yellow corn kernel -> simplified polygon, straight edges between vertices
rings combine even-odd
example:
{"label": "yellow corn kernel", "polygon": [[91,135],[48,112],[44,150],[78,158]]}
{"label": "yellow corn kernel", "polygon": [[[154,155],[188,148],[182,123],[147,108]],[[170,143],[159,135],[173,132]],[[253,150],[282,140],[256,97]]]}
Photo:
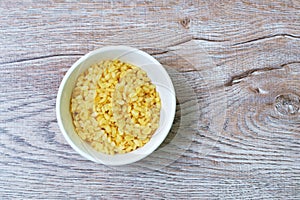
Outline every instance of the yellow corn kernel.
{"label": "yellow corn kernel", "polygon": [[130,113],[132,108],[131,108],[130,104],[127,108],[127,112]]}
{"label": "yellow corn kernel", "polygon": [[104,117],[108,122],[110,120],[110,116],[109,115],[105,113],[104,116]]}
{"label": "yellow corn kernel", "polygon": [[136,92],[137,94],[141,93],[142,89],[141,87],[137,87]]}
{"label": "yellow corn kernel", "polygon": [[138,146],[139,146],[140,142],[139,144],[139,140],[135,139],[133,140],[135,145]]}
{"label": "yellow corn kernel", "polygon": [[141,142],[144,144],[145,144],[149,142],[150,138],[147,138]]}
{"label": "yellow corn kernel", "polygon": [[141,119],[138,119],[139,124],[143,126],[147,125],[146,124],[145,120]]}
{"label": "yellow corn kernel", "polygon": [[151,129],[148,127],[147,126],[144,130],[144,134],[149,135],[151,133]]}
{"label": "yellow corn kernel", "polygon": [[116,127],[112,127],[111,129],[112,133],[112,136],[115,137],[117,136],[117,132]]}
{"label": "yellow corn kernel", "polygon": [[119,146],[123,139],[120,135],[116,135],[116,139],[115,139],[117,147],[118,146]]}
{"label": "yellow corn kernel", "polygon": [[132,102],[134,102],[138,100],[138,96],[133,96],[131,99]]}
{"label": "yellow corn kernel", "polygon": [[145,86],[143,86],[143,90],[145,91],[145,93],[151,92],[150,91],[149,87]]}
{"label": "yellow corn kernel", "polygon": [[135,111],[142,112],[142,108],[138,106],[136,106],[134,107]]}
{"label": "yellow corn kernel", "polygon": [[132,110],[131,113],[133,116],[137,118],[139,114],[139,112],[135,110]]}
{"label": "yellow corn kernel", "polygon": [[131,147],[132,148],[134,144],[135,143],[131,140],[129,141],[128,142],[128,147]]}
{"label": "yellow corn kernel", "polygon": [[126,141],[130,141],[134,138],[130,135],[126,135],[125,138]]}
{"label": "yellow corn kernel", "polygon": [[111,144],[114,148],[116,145],[117,144],[113,141],[112,140]]}

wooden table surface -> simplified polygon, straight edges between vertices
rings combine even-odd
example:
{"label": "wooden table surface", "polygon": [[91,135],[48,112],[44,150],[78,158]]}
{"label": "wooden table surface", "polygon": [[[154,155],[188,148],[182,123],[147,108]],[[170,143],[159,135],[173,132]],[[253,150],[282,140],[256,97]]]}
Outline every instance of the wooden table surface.
{"label": "wooden table surface", "polygon": [[[0,1],[0,102],[0,199],[124,199],[188,199],[192,197],[199,199],[300,199],[300,4],[299,0],[239,1],[143,1],[133,2],[128,0],[96,2],[77,2],[60,0],[46,1]],[[163,145],[150,156],[136,164],[122,167],[109,167],[86,160],[73,150],[64,139],[58,127],[55,112],[55,104],[58,88],[65,73],[75,61],[88,52],[106,45],[127,45],[139,48],[151,54],[166,67],[175,85],[177,96],[177,110],[173,128]]]}

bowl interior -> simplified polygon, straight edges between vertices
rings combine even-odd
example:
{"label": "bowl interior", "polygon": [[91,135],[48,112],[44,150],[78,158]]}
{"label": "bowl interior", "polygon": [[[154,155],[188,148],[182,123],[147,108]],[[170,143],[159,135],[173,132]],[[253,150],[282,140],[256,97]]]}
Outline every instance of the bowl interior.
{"label": "bowl interior", "polygon": [[[110,165],[121,165],[135,162],[145,157],[151,153],[160,145],[167,135],[172,125],[175,114],[176,105],[176,101],[174,88],[170,78],[166,71],[156,59],[144,52],[134,48],[123,46],[112,46],[110,47],[106,47],[90,52],[77,61],[68,71],[63,80],[59,89],[57,100],[57,117],[60,128],[64,136],[70,145],[79,153],[86,158],[95,162]],[[124,154],[108,155],[95,151],[91,146],[80,138],[75,131],[72,121],[72,117],[70,111],[70,100],[72,91],[80,74],[93,64],[105,60],[110,60],[113,59],[117,59],[132,64],[141,68],[146,71],[153,84],[155,84],[160,95],[161,101],[161,105],[160,122],[159,127],[154,134],[149,142],[143,147],[129,153]]]}

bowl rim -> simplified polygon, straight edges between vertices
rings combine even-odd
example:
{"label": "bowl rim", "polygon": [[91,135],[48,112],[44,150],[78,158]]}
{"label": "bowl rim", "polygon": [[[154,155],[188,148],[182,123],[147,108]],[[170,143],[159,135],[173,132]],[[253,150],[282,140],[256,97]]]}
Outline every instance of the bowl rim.
{"label": "bowl rim", "polygon": [[[56,115],[57,121],[59,128],[65,139],[72,148],[78,153],[85,158],[94,162],[99,163],[106,165],[113,166],[117,166],[129,164],[136,162],[148,156],[156,150],[162,143],[165,139],[169,133],[173,123],[175,117],[176,109],[176,95],[175,91],[174,86],[170,77],[166,70],[154,57],[147,53],[139,49],[128,46],[120,45],[115,46],[104,46],[89,52],[77,60],[68,70],[64,76],[60,84],[57,95],[56,102]],[[150,59],[154,64],[159,65],[164,74],[164,75],[168,82],[171,90],[174,95],[172,95],[173,108],[171,108],[174,113],[172,116],[168,116],[170,125],[164,130],[165,134],[161,136],[161,140],[149,150],[147,148],[147,152],[142,154],[137,154],[141,156],[139,156],[131,162],[126,162],[126,160],[121,161],[117,163],[111,162],[105,162],[102,160],[96,159],[87,153],[81,150],[73,141],[68,134],[63,122],[61,114],[61,102],[64,89],[68,80],[72,74],[74,70],[90,57],[96,54],[102,53],[106,51],[110,51],[112,50],[124,50],[137,51],[148,59]],[[81,141],[84,142],[86,141]]]}

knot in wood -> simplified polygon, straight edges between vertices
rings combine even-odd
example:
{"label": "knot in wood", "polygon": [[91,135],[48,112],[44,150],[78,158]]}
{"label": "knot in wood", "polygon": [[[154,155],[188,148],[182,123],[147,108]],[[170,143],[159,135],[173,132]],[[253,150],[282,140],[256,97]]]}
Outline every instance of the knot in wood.
{"label": "knot in wood", "polygon": [[283,115],[291,116],[294,115],[299,114],[300,106],[300,98],[298,95],[292,94],[283,94],[278,96],[277,95],[275,102],[275,107],[276,111]]}
{"label": "knot in wood", "polygon": [[190,20],[190,19],[186,17],[180,20],[180,24],[185,28],[188,29],[189,28]]}

